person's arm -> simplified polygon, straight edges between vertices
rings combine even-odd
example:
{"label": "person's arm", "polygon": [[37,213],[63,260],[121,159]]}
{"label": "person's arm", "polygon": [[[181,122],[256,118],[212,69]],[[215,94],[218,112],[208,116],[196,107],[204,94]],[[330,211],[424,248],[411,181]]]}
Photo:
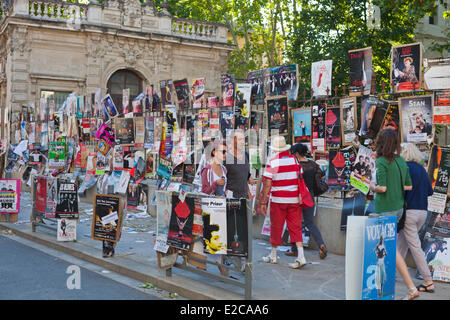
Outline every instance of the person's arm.
{"label": "person's arm", "polygon": [[213,194],[216,190],[218,185],[217,182],[213,182],[212,184],[209,183],[208,178],[208,169],[204,169],[203,171],[202,169],[201,175],[202,187],[201,192],[208,194]]}
{"label": "person's arm", "polygon": [[265,216],[267,212],[267,207],[270,190],[271,188],[272,180],[268,178],[264,178],[263,183],[263,188],[261,192],[261,204],[262,212]]}
{"label": "person's arm", "polygon": [[407,167],[406,173],[406,177],[404,185],[404,189],[405,191],[409,191],[412,190],[413,186],[412,185],[412,181],[411,177],[409,173],[409,169],[405,161],[406,169]]}
{"label": "person's arm", "polygon": [[387,188],[386,186],[387,182],[386,174],[387,174],[386,166],[380,161],[377,161],[377,175],[376,173],[377,179],[377,183],[379,184],[371,183],[370,186],[370,190],[375,193],[382,193],[386,192]]}

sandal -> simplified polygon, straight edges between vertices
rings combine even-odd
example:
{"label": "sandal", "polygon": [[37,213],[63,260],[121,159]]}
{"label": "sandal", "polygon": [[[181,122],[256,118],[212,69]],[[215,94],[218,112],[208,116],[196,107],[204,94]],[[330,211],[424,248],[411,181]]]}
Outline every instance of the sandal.
{"label": "sandal", "polygon": [[415,288],[411,289],[409,289],[408,292],[407,296],[402,299],[403,300],[412,300],[418,297],[419,297],[419,291]]}
{"label": "sandal", "polygon": [[327,250],[325,246],[326,245],[321,245],[319,249],[319,255],[320,259],[324,259],[327,255]]}
{"label": "sandal", "polygon": [[432,283],[428,285],[422,284],[418,286],[417,285],[417,290],[420,292],[434,293],[435,291],[434,287],[433,289],[428,289],[429,287],[434,286],[434,283]]}
{"label": "sandal", "polygon": [[286,251],[285,254],[287,256],[297,256],[298,254],[299,253],[295,250],[290,249]]}
{"label": "sandal", "polygon": [[267,256],[263,256],[262,258],[263,262],[274,264],[277,264],[277,258],[273,258],[270,254]]}

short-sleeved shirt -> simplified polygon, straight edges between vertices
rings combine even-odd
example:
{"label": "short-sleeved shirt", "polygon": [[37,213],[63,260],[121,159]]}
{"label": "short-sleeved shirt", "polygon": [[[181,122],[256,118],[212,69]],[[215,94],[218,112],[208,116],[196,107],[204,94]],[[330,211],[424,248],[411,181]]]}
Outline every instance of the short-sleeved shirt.
{"label": "short-sleeved shirt", "polygon": [[293,204],[298,203],[298,199],[299,193],[298,186],[299,172],[302,172],[296,158],[287,151],[281,152],[271,159],[268,162],[263,176],[267,179],[272,180],[271,191],[271,201],[275,203],[291,203]]}
{"label": "short-sleeved shirt", "polygon": [[248,198],[248,181],[250,173],[250,165],[249,156],[247,152],[245,152],[244,160],[240,160],[232,155],[228,153],[226,160],[225,167],[227,171],[227,189],[233,191],[233,198]]}
{"label": "short-sleeved shirt", "polygon": [[[405,161],[402,157],[398,156],[393,161],[389,163],[385,157],[381,157],[377,159],[377,172],[376,174],[378,186],[386,186],[386,192],[382,193],[377,193],[375,197],[375,210],[377,213],[388,212],[402,209],[404,204],[404,190],[401,186],[411,186],[412,182],[409,173],[408,167]],[[403,177],[403,183],[401,180]],[[399,170],[400,167],[401,173]]]}

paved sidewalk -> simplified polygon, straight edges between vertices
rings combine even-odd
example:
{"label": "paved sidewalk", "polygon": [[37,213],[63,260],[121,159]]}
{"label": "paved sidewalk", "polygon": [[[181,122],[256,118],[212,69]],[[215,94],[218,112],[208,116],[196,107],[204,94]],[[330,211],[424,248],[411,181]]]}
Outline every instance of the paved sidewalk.
{"label": "paved sidewalk", "polygon": [[[22,193],[21,198],[22,210],[17,223],[0,223],[0,230],[10,229],[17,235],[58,250],[143,282],[149,282],[162,289],[177,293],[181,296],[190,299],[223,299],[228,300],[243,299],[244,289],[173,267],[173,277],[167,277],[164,271],[158,271],[156,254],[153,248],[153,240],[155,239],[156,219],[146,214],[129,212],[124,222],[122,237],[116,248],[116,256],[112,258],[102,258],[102,243],[90,238],[91,231],[92,205],[79,202],[80,220],[77,226],[77,242],[57,242],[55,232],[46,228],[38,227],[36,232],[32,233],[30,223],[31,201],[29,193]],[[294,258],[284,256],[284,252],[279,251],[279,264],[275,265],[263,263],[260,258],[270,252],[270,243],[256,238],[253,242],[253,299],[284,300],[345,300],[345,257],[331,254],[324,260],[320,260],[316,251],[306,249],[305,254],[309,264],[300,270],[293,270],[287,266]],[[436,294],[422,293],[419,300],[450,300],[450,284],[442,283],[436,283]],[[405,295],[407,290],[402,281],[397,281],[396,296],[398,300]],[[208,271],[219,274],[217,267],[208,264]],[[244,278],[233,271],[232,275]],[[416,270],[410,269],[410,273],[414,275]],[[413,278],[417,285],[421,281]]]}

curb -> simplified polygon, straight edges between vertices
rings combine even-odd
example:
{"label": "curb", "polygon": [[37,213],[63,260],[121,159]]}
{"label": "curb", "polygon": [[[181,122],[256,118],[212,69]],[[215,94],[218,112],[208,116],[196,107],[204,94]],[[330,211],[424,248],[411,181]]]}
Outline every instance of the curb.
{"label": "curb", "polygon": [[[126,263],[119,264],[120,261],[115,260],[116,263],[92,255],[70,247],[62,243],[57,243],[45,238],[42,233],[41,236],[28,233],[0,222],[0,230],[12,231],[15,235],[64,253],[122,275],[143,282],[148,282],[164,290],[171,292],[175,292],[185,298],[192,300],[243,300],[244,296],[215,287],[202,284],[197,281],[172,274],[172,276],[168,277],[164,275],[159,276],[151,275],[132,269],[125,265]],[[84,245],[77,241],[77,245]],[[197,290],[191,289],[196,287]],[[209,294],[203,293],[208,291]]]}

